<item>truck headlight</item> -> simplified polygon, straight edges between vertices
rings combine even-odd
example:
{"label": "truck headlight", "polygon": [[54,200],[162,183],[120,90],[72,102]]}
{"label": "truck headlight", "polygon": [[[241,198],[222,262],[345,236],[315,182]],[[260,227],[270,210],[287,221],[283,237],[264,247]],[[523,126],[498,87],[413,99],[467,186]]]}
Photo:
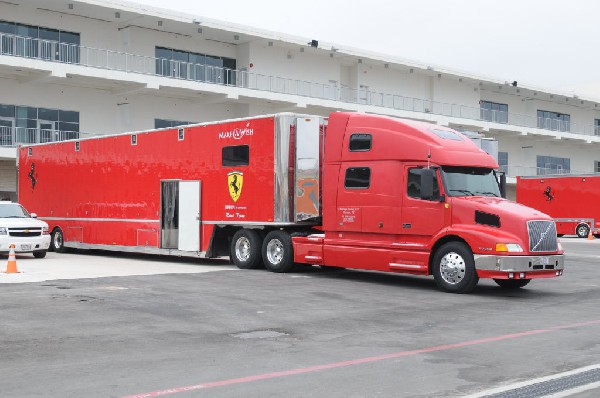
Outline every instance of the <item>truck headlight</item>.
{"label": "truck headlight", "polygon": [[0,227],[0,235],[5,235],[9,234],[7,232],[7,228],[5,227]]}
{"label": "truck headlight", "polygon": [[496,251],[499,252],[523,252],[523,251],[522,247],[518,244],[514,243],[497,243],[496,246]]}
{"label": "truck headlight", "polygon": [[49,229],[48,227],[44,227],[43,225],[42,230],[42,235],[49,235]]}

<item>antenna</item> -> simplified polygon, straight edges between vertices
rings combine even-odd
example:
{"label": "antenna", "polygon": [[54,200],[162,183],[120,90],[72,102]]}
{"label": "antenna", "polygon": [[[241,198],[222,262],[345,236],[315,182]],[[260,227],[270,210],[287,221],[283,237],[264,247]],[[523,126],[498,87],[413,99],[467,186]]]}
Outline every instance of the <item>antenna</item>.
{"label": "antenna", "polygon": [[427,167],[430,168],[430,163],[431,153],[431,149],[429,146],[428,151],[427,158],[428,162]]}

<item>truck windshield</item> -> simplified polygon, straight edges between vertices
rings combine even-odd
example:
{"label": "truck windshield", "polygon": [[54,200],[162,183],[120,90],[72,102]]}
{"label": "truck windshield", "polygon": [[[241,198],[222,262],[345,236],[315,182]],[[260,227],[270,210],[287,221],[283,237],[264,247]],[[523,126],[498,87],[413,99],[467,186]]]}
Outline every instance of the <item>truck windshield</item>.
{"label": "truck windshield", "polygon": [[492,169],[484,168],[466,167],[444,166],[442,169],[442,177],[445,183],[446,193],[450,196],[489,196],[500,197],[500,190]]}
{"label": "truck windshield", "polygon": [[30,216],[28,212],[21,206],[19,204],[11,203],[3,204],[5,203],[0,203],[0,218],[29,218]]}

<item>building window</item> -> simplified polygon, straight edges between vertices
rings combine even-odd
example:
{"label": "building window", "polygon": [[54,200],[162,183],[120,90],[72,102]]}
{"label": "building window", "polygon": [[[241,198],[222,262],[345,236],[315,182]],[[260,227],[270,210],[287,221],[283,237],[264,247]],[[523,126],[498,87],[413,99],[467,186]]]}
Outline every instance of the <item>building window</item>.
{"label": "building window", "polygon": [[5,21],[0,21],[0,54],[42,59],[44,60],[78,64],[80,61],[80,34],[71,32]]}
{"label": "building window", "polygon": [[596,135],[600,135],[600,119],[595,119],[594,122],[594,134]]}
{"label": "building window", "polygon": [[566,174],[570,173],[570,159],[550,156],[545,156],[537,155],[537,175],[556,174]]}
{"label": "building window", "polygon": [[10,146],[22,143],[26,144],[33,143],[40,143],[58,141],[79,138],[79,112],[45,108],[37,108],[25,106],[20,106],[0,104],[0,146]]}
{"label": "building window", "polygon": [[600,173],[600,161],[595,161],[594,164],[594,172],[596,173]]}
{"label": "building window", "polygon": [[195,124],[195,122],[183,121],[172,120],[162,119],[155,119],[155,129],[167,128],[171,128],[181,126],[192,124]]}
{"label": "building window", "polygon": [[190,52],[160,47],[155,47],[156,67],[156,74],[169,77],[228,85],[236,85],[236,60],[229,58]]}
{"label": "building window", "polygon": [[503,152],[499,151],[498,153],[498,157],[499,171],[503,172],[508,174],[508,152]]}
{"label": "building window", "polygon": [[508,105],[504,104],[487,101],[480,101],[480,109],[481,119],[483,120],[500,123],[508,123]]}
{"label": "building window", "polygon": [[570,131],[570,115],[550,111],[538,110],[537,113],[537,127],[543,129],[566,132]]}
{"label": "building window", "polygon": [[345,175],[345,182],[344,186],[348,189],[368,189],[370,185],[370,179],[371,173],[370,168],[366,167],[356,167],[352,168],[347,168]]}
{"label": "building window", "polygon": [[222,148],[222,166],[245,166],[249,165],[249,145],[240,145],[238,146],[228,146]]}

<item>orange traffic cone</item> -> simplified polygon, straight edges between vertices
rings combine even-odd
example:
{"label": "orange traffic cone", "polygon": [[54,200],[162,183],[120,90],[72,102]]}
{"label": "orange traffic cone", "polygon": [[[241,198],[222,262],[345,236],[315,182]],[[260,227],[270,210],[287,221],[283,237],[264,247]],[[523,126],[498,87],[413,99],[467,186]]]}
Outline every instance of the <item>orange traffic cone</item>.
{"label": "orange traffic cone", "polygon": [[14,244],[10,244],[10,250],[7,265],[6,271],[5,271],[7,274],[12,273],[18,273],[15,252],[14,248],[15,248]]}
{"label": "orange traffic cone", "polygon": [[591,240],[595,239],[595,238],[591,230],[590,231],[587,238],[589,239],[587,240]]}

